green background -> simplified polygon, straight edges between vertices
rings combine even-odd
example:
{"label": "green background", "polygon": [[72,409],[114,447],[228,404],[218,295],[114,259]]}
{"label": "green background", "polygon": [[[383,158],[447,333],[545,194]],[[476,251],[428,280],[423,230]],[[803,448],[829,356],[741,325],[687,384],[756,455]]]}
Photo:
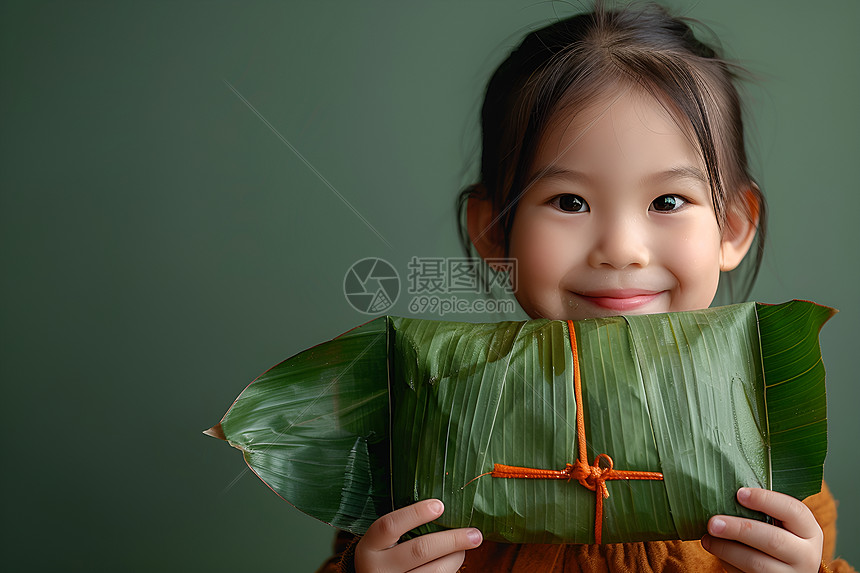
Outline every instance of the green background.
{"label": "green background", "polygon": [[[0,365],[3,387],[3,560],[16,570],[311,571],[327,556],[333,531],[277,499],[244,465],[238,452],[200,432],[216,422],[249,380],[283,358],[369,319],[348,305],[341,288],[346,269],[361,257],[380,256],[394,264],[405,284],[409,258],[459,256],[452,207],[457,191],[474,178],[481,92],[491,70],[529,28],[576,10],[573,4],[525,0],[490,2],[1,2],[0,14],[0,250],[2,299]],[[754,169],[768,197],[772,213],[770,241],[754,300],[773,302],[805,297],[842,310],[821,332],[829,385],[830,449],[824,475],[841,503],[839,554],[860,564],[860,497],[855,483],[858,464],[857,301],[860,196],[855,171],[860,142],[859,2],[670,1],[670,5],[711,25],[734,56],[760,78],[749,90]],[[293,146],[388,242],[382,242],[289,146]],[[457,314],[453,320],[498,320],[512,315]],[[410,296],[403,292],[391,314],[409,315]]]}

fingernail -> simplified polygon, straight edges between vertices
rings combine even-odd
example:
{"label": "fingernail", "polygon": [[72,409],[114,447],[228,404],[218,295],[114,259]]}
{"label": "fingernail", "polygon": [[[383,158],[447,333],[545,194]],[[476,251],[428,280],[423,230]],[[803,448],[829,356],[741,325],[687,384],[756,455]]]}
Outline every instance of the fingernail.
{"label": "fingernail", "polygon": [[739,501],[745,501],[749,499],[751,495],[751,492],[749,488],[744,487],[739,489],[737,493],[737,497]]}
{"label": "fingernail", "polygon": [[726,528],[726,522],[719,518],[711,518],[710,525],[709,529],[711,533],[716,534],[722,533]]}
{"label": "fingernail", "polygon": [[706,535],[701,539],[702,546],[707,550],[709,549],[711,544],[711,540],[710,536]]}
{"label": "fingernail", "polygon": [[479,530],[475,529],[468,530],[467,536],[469,540],[473,546],[477,546],[481,544],[482,540],[482,535]]}
{"label": "fingernail", "polygon": [[438,515],[442,514],[444,510],[444,506],[442,502],[438,500],[432,500],[429,505],[429,508],[433,514]]}

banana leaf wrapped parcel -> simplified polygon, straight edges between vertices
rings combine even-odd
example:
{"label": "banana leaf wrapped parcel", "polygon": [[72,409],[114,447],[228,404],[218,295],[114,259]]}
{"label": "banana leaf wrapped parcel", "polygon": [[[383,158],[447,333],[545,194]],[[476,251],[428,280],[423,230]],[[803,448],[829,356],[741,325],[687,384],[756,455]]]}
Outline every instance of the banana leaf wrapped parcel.
{"label": "banana leaf wrapped parcel", "polygon": [[473,525],[492,541],[535,543],[608,543],[701,537],[712,514],[729,514],[768,519],[737,504],[734,493],[742,486],[770,488],[801,499],[820,490],[827,439],[825,384],[817,333],[835,311],[803,300],[776,305],[747,303],[697,311],[568,321],[538,320],[477,324],[382,316],[281,362],[248,385],[216,426],[207,431],[241,450],[247,464],[270,488],[299,509],[333,526],[361,535],[377,517],[419,500],[434,497],[445,502],[445,514],[413,533]]}

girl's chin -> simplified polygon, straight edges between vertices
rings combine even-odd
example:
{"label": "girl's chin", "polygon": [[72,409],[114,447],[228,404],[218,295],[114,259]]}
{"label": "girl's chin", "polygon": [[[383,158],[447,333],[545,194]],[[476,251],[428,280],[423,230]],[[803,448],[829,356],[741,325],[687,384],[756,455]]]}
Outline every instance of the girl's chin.
{"label": "girl's chin", "polygon": [[599,318],[623,315],[638,315],[668,312],[668,293],[664,291],[654,295],[631,297],[626,299],[586,297],[579,295],[568,296],[554,304],[532,305],[528,308],[523,307],[531,318],[545,318],[557,320],[580,320],[592,318]]}
{"label": "girl's chin", "polygon": [[666,290],[652,295],[632,297],[624,299],[604,297],[600,298],[583,296],[573,293],[568,293],[560,299],[549,301],[520,301],[521,305],[531,319],[570,320],[580,320],[592,318],[600,318],[623,315],[639,315],[669,312],[669,294]]}

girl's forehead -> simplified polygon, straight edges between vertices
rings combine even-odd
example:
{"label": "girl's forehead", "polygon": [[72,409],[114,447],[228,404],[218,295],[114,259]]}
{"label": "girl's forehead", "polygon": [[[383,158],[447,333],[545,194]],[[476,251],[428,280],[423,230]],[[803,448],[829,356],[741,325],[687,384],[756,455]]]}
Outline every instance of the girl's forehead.
{"label": "girl's forehead", "polygon": [[620,84],[613,89],[604,90],[586,100],[560,106],[553,114],[542,137],[543,140],[552,134],[558,137],[583,137],[598,124],[603,121],[611,122],[617,130],[634,129],[644,129],[666,134],[681,135],[695,147],[693,130],[689,121],[668,98],[660,98],[640,87]]}
{"label": "girl's forehead", "polygon": [[535,167],[539,169],[546,164],[581,156],[594,157],[608,151],[633,154],[629,159],[634,162],[640,155],[642,159],[665,156],[668,161],[682,157],[696,164],[703,164],[702,158],[688,122],[684,123],[677,113],[666,103],[640,88],[627,87],[605,92],[578,106],[569,105],[561,108],[553,115],[540,139]]}

